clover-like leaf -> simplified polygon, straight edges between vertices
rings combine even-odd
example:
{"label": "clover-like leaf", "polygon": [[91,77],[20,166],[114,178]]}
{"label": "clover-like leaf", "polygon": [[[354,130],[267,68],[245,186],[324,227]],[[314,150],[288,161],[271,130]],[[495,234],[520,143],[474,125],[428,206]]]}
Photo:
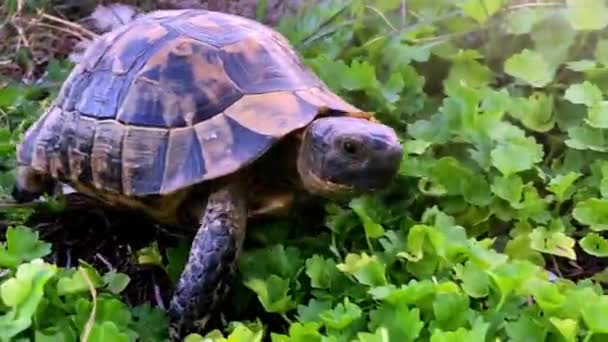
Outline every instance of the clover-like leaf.
{"label": "clover-like leaf", "polygon": [[595,128],[599,128],[603,129],[608,128],[608,101],[601,101],[589,107],[586,123],[590,126]]}
{"label": "clover-like leaf", "polygon": [[525,49],[519,53],[515,54],[506,60],[504,64],[504,68],[506,73],[523,81],[535,87],[543,87],[553,80],[554,75],[554,71],[549,64],[544,59],[540,53],[527,49]]}
{"label": "clover-like leaf", "polygon": [[151,342],[161,340],[168,337],[168,318],[162,310],[151,306],[148,302],[140,305],[136,306],[131,309],[131,313],[134,319],[131,324],[132,328],[136,331],[139,336],[139,339],[143,342]]}
{"label": "clover-like leaf", "polygon": [[[0,295],[5,303],[14,305],[10,310],[0,317],[0,340],[10,340],[15,336],[31,326],[33,317],[37,310],[44,296],[46,283],[57,273],[57,266],[45,263],[40,259],[34,259],[32,261],[19,265],[11,285],[0,287]],[[27,294],[23,293],[23,288],[19,288],[15,285],[28,283],[29,290]]]}
{"label": "clover-like leaf", "polygon": [[595,334],[608,334],[608,296],[601,296],[596,300],[582,304],[582,308],[581,313],[584,321],[589,330]]}
{"label": "clover-like leaf", "polygon": [[507,176],[496,176],[493,181],[492,187],[492,191],[499,197],[507,201],[512,204],[516,204],[520,202],[522,194],[523,186],[523,182],[520,176],[513,174]]}
{"label": "clover-like leaf", "polygon": [[481,24],[485,23],[488,19],[498,11],[499,11],[503,4],[503,0],[463,0],[455,2],[463,11],[467,15],[471,17]]}
{"label": "clover-like leaf", "polygon": [[481,298],[489,295],[490,279],[487,274],[479,267],[475,264],[469,261],[468,260],[464,266],[458,265],[455,267],[456,277],[462,281],[462,288],[470,297],[477,298]]}
{"label": "clover-like leaf", "polygon": [[582,150],[589,150],[603,152],[608,151],[608,141],[604,130],[588,126],[589,125],[582,125],[580,126],[572,127],[567,130],[569,138],[564,141],[567,146],[573,149]]}
{"label": "clover-like leaf", "polygon": [[9,227],[6,232],[6,243],[0,243],[0,266],[15,268],[22,263],[46,256],[51,253],[51,244],[46,242],[40,241],[38,233],[27,227],[23,226],[17,226],[13,227]]}
{"label": "clover-like leaf", "polygon": [[577,202],[572,212],[572,216],[579,222],[589,226],[592,230],[599,231],[608,230],[608,199],[594,198],[590,198],[583,201]]}
{"label": "clover-like leaf", "polygon": [[561,256],[574,260],[577,258],[574,250],[575,240],[562,232],[548,231],[543,226],[535,229],[529,236],[531,241],[531,247],[540,252]]}
{"label": "clover-like leaf", "polygon": [[564,94],[564,98],[569,101],[576,104],[582,104],[587,106],[591,106],[601,101],[602,99],[602,93],[600,89],[594,84],[588,81],[585,81],[581,83],[572,84],[567,88]]}
{"label": "clover-like leaf", "polygon": [[511,340],[516,341],[530,340],[535,341],[544,341],[548,332],[547,327],[537,318],[527,314],[523,314],[515,320],[507,323],[505,329],[507,334]]}
{"label": "clover-like leaf", "polygon": [[416,308],[409,309],[407,305],[400,303],[396,305],[384,304],[370,312],[370,329],[376,329],[380,327],[386,327],[388,331],[390,341],[415,341],[421,333],[424,324],[420,317],[420,310]]}
{"label": "clover-like leaf", "polygon": [[604,14],[608,11],[608,7],[602,1],[590,0],[566,0],[567,5],[566,16],[574,29],[579,30],[600,30],[608,25],[608,19]]}
{"label": "clover-like leaf", "polygon": [[94,322],[88,337],[88,341],[93,342],[103,342],[108,341],[125,342],[129,341],[129,336],[125,333],[120,331],[120,330],[113,322],[107,321],[102,322]]}
{"label": "clover-like leaf", "polygon": [[306,306],[301,304],[297,306],[297,314],[298,320],[302,323],[311,322],[315,322],[319,319],[319,314],[328,310],[332,309],[332,303],[329,301],[323,301],[311,298]]}
{"label": "clover-like leaf", "polygon": [[[89,281],[92,281],[93,286],[98,287],[102,285],[102,279],[95,269],[90,267],[80,266],[79,268],[71,271],[71,275],[61,277],[57,282],[57,292],[59,295],[63,295],[90,291]],[[86,272],[87,279],[85,279],[82,271]]]}
{"label": "clover-like leaf", "polygon": [[599,257],[608,257],[608,240],[596,233],[591,232],[585,235],[579,242],[579,244],[584,251],[588,254],[593,255]]}
{"label": "clover-like leaf", "polygon": [[343,303],[336,304],[338,305],[332,309],[321,312],[318,316],[328,329],[340,330],[344,329],[355,321],[361,317],[363,312],[359,306],[353,303],[345,296]]}
{"label": "clover-like leaf", "polygon": [[572,171],[566,174],[561,174],[551,179],[547,187],[547,189],[555,194],[558,201],[562,202],[570,197],[572,193],[571,189],[574,182],[582,176],[582,173]]}
{"label": "clover-like leaf", "polygon": [[266,311],[269,312],[283,313],[296,307],[296,304],[293,300],[292,296],[288,294],[290,290],[289,279],[285,279],[273,274],[264,280],[257,278],[251,278],[244,282],[247,287],[256,293],[260,302]]}
{"label": "clover-like leaf", "polygon": [[[505,176],[509,176],[518,172],[531,169],[535,164],[541,161],[544,154],[541,146],[531,137],[516,137],[500,143],[491,151],[492,164]],[[513,158],[513,156],[517,156],[517,158]]]}
{"label": "clover-like leaf", "polygon": [[578,332],[578,324],[576,320],[568,318],[563,319],[556,317],[549,317],[549,320],[555,327],[560,333],[564,339],[568,342],[573,342],[577,341],[576,337]]}
{"label": "clover-like leaf", "polygon": [[341,271],[352,275],[362,284],[370,286],[381,286],[387,284],[385,265],[374,255],[371,256],[364,252],[360,254],[349,253],[346,257],[344,263],[337,264],[337,268]]}
{"label": "clover-like leaf", "polygon": [[127,287],[130,282],[130,278],[128,275],[114,271],[111,271],[105,274],[104,274],[102,278],[105,285],[110,292],[117,294],[123,291]]}
{"label": "clover-like leaf", "polygon": [[370,215],[367,210],[367,204],[366,197],[359,197],[354,199],[350,202],[350,206],[353,210],[358,216],[362,222],[364,227],[365,233],[368,238],[377,238],[383,236],[384,232],[384,228],[378,223],[374,221]]}

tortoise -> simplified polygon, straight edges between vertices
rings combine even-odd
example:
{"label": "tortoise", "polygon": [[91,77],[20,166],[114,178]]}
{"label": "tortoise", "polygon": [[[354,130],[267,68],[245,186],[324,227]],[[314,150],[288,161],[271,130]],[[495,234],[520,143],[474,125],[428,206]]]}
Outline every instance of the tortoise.
{"label": "tortoise", "polygon": [[65,184],[106,204],[141,212],[162,223],[197,227],[186,264],[176,284],[168,310],[171,338],[176,339],[192,332],[201,332],[219,303],[224,299],[235,273],[235,265],[241,250],[248,220],[257,215],[275,215],[291,209],[296,194],[307,194],[315,198],[341,200],[387,188],[398,172],[403,152],[396,132],[369,112],[359,109],[336,94],[302,62],[301,56],[280,33],[261,23],[240,16],[213,11],[188,9],[150,12],[101,36],[87,48],[81,61],[73,68],[45,113],[27,129],[17,148],[17,170],[12,195],[16,202],[24,203],[54,192],[58,184]]}

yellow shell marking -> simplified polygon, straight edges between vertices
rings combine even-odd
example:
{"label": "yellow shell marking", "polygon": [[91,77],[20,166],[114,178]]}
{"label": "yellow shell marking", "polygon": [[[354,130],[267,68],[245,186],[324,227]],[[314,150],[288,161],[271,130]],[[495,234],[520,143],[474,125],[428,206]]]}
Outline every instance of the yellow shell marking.
{"label": "yellow shell marking", "polygon": [[254,95],[247,95],[225,110],[225,115],[233,119],[246,128],[260,134],[269,136],[280,137],[295,127],[301,127],[308,123],[317,110],[311,106],[307,108],[302,108],[296,97],[290,92],[275,92],[273,93]]}

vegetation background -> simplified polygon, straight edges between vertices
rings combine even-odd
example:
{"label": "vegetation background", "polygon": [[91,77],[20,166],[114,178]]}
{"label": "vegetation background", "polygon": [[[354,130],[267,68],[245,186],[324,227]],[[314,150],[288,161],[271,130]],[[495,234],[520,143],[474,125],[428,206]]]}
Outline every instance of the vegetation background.
{"label": "vegetation background", "polygon": [[[273,25],[291,41],[306,61],[333,90],[358,106],[376,112],[379,119],[397,129],[407,152],[394,185],[384,193],[354,199],[346,205],[328,202],[298,210],[285,220],[255,223],[249,230],[238,281],[226,309],[206,336],[190,335],[187,341],[365,341],[605,341],[608,336],[608,297],[604,294],[608,248],[608,115],[608,6],[604,0],[529,1],[485,0],[328,0],[317,3],[301,1],[285,6],[272,1],[258,1],[248,15]],[[170,1],[124,1],[120,10],[105,3],[49,0],[4,0],[0,12],[0,180],[3,200],[0,227],[4,239],[0,247],[0,341],[158,341],[167,340],[165,308],[172,285],[183,264],[191,235],[107,208],[75,193],[25,206],[11,205],[9,195],[14,177],[15,147],[24,131],[47,107],[89,40],[142,11],[176,5]]]}

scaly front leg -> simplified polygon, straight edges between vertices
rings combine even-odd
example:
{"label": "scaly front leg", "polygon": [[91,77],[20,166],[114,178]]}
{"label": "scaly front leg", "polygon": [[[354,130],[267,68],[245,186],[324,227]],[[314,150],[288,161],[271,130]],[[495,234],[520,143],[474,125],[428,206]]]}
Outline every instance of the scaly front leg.
{"label": "scaly front leg", "polygon": [[246,198],[244,190],[240,184],[232,183],[220,187],[210,194],[205,211],[201,219],[200,226],[193,241],[187,263],[177,283],[175,291],[169,307],[169,314],[171,329],[170,334],[172,340],[180,339],[190,333],[202,330],[209,319],[214,308],[223,298],[235,273],[236,261],[240,253],[245,235],[247,219]]}

